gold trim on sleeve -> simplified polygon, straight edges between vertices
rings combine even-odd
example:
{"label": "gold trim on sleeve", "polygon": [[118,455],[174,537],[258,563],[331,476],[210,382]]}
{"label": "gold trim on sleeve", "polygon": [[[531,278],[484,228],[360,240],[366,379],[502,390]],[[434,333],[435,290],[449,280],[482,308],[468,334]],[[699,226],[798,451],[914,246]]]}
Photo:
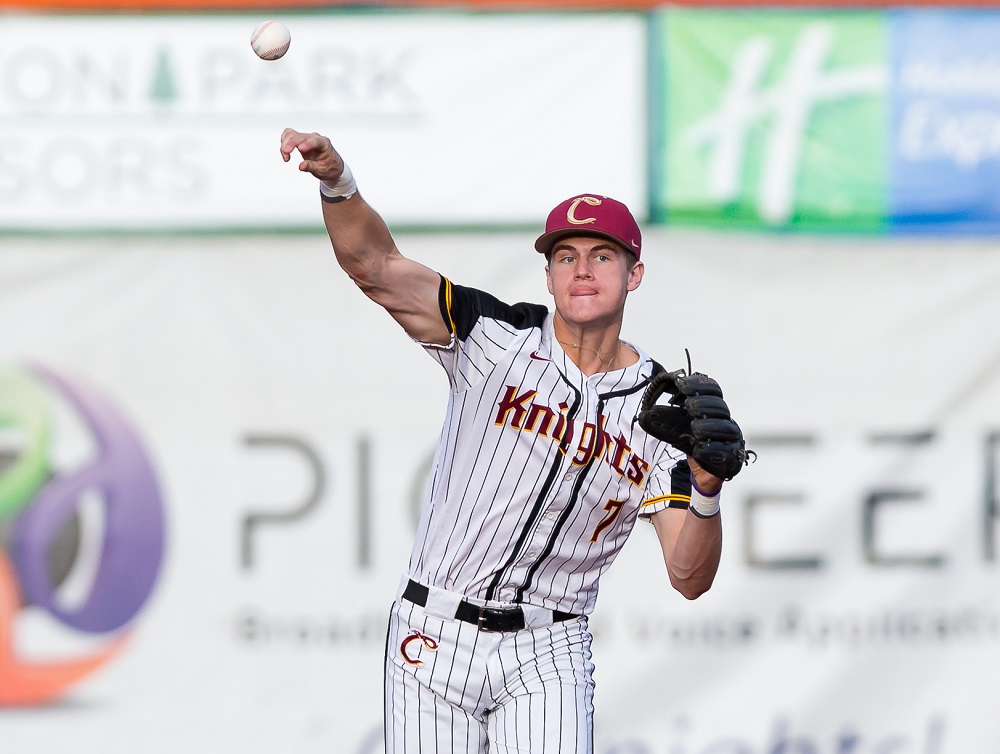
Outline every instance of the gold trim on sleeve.
{"label": "gold trim on sleeve", "polygon": [[686,503],[690,503],[690,495],[673,494],[653,498],[642,503],[641,508],[642,508],[662,502],[667,501],[677,501]]}
{"label": "gold trim on sleeve", "polygon": [[452,316],[452,283],[448,278],[444,278],[446,288],[445,293],[445,301],[448,318],[448,324],[452,335],[456,334],[457,329]]}

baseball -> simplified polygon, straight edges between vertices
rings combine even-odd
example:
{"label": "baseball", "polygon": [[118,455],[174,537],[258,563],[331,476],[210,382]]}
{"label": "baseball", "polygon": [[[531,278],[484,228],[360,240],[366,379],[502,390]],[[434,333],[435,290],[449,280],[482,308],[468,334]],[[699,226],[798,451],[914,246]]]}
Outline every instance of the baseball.
{"label": "baseball", "polygon": [[290,43],[290,33],[288,29],[282,22],[275,20],[269,20],[261,23],[253,30],[250,41],[254,53],[263,60],[272,61],[281,58],[288,50]]}

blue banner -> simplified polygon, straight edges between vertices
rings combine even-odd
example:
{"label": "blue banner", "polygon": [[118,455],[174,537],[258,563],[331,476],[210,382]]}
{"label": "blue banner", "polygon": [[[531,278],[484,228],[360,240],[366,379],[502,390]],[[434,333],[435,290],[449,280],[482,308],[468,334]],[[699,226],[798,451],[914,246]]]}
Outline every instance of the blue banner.
{"label": "blue banner", "polygon": [[1000,233],[1000,97],[1000,14],[990,11],[917,11],[891,12],[889,22],[890,87],[889,208],[891,227],[898,232],[963,233]]}

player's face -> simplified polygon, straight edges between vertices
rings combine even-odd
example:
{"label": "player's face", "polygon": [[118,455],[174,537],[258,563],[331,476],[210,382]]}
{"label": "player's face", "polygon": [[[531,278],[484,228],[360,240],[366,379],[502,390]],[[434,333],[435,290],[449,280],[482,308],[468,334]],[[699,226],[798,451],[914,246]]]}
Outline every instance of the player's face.
{"label": "player's face", "polygon": [[631,258],[617,244],[601,238],[582,236],[573,236],[561,240],[554,246],[546,272],[548,290],[554,297],[556,309],[566,322],[592,326],[620,325],[627,293],[638,288],[643,274],[643,265],[639,261],[629,270]]}

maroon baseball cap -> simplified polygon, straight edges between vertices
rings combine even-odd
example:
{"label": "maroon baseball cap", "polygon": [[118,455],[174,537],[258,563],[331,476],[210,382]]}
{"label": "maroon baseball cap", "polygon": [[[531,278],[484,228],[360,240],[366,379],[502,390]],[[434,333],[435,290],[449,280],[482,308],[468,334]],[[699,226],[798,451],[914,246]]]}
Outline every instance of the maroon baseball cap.
{"label": "maroon baseball cap", "polygon": [[639,260],[641,249],[641,233],[636,221],[626,205],[614,199],[594,194],[582,194],[569,198],[558,205],[548,214],[544,233],[535,240],[535,247],[538,252],[547,254],[558,240],[573,235],[594,235],[609,238],[632,252]]}

